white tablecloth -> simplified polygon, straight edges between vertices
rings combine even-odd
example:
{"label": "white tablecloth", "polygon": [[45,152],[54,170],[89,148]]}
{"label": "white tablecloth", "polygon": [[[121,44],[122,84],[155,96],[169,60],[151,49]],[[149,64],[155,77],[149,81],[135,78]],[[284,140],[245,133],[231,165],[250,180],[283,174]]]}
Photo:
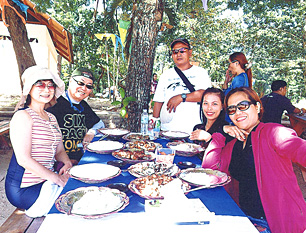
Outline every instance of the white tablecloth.
{"label": "white tablecloth", "polygon": [[210,223],[206,225],[175,225],[173,222],[159,221],[151,215],[145,212],[138,213],[118,213],[99,219],[85,219],[78,217],[70,216],[63,214],[48,214],[38,231],[38,233],[78,233],[78,232],[82,233],[114,232],[140,233],[149,232],[161,233],[166,232],[185,233],[187,232],[198,233],[232,233],[259,233],[256,229],[246,217],[228,216],[224,216],[216,215]]}

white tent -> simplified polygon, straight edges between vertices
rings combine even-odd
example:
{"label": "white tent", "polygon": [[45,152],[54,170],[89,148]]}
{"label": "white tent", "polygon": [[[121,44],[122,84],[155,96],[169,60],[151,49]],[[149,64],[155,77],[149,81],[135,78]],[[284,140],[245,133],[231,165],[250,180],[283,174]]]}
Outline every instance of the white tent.
{"label": "white tent", "polygon": [[[11,95],[21,95],[21,90],[19,74],[16,57],[7,27],[6,27],[1,20],[0,25],[0,83],[3,85],[0,85],[0,94]],[[54,45],[47,28],[45,25],[33,24],[26,23],[26,26],[30,43],[36,63],[41,66],[47,67],[55,73],[57,73],[57,52]]]}

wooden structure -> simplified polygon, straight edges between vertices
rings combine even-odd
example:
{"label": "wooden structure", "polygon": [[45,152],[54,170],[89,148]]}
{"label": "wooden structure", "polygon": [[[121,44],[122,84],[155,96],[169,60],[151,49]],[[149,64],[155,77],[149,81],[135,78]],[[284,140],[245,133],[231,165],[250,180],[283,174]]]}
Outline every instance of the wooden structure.
{"label": "wooden structure", "polygon": [[19,232],[32,233],[37,232],[45,217],[33,218],[26,216],[23,210],[17,208],[10,216],[0,227],[0,232],[8,232],[6,233],[13,232],[11,233]]}
{"label": "wooden structure", "polygon": [[[60,55],[70,62],[73,63],[72,39],[71,35],[63,26],[50,16],[49,15],[45,13],[41,13],[36,11],[35,6],[31,1],[27,0],[23,0],[23,3],[30,7],[27,11],[27,16],[26,23],[33,24],[37,24],[44,25],[47,27],[55,47],[59,55]],[[1,8],[0,10],[0,14],[2,14]],[[2,20],[2,17],[0,17],[0,20]]]}
{"label": "wooden structure", "polygon": [[306,128],[306,116],[302,115],[294,114],[288,114],[289,116],[290,123],[292,128],[295,130],[299,137],[303,133]]}

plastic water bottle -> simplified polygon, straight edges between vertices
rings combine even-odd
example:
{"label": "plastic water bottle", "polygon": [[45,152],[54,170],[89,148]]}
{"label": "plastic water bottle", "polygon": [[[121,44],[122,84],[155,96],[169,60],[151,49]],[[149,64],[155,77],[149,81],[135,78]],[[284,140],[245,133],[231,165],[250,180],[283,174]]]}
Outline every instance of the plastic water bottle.
{"label": "plastic water bottle", "polygon": [[147,110],[148,109],[143,109],[143,113],[141,115],[141,134],[144,135],[148,135],[148,130],[149,116]]}
{"label": "plastic water bottle", "polygon": [[155,137],[159,138],[160,131],[161,125],[160,126],[161,121],[160,123],[160,118],[156,118],[155,121],[154,126],[153,133]]}

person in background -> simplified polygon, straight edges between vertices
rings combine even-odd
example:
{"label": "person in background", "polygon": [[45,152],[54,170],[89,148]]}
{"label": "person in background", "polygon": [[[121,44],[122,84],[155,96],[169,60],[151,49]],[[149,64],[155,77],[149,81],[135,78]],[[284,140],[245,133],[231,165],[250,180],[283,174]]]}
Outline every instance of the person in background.
{"label": "person in background", "polygon": [[[14,113],[10,123],[10,138],[13,149],[13,154],[7,172],[5,183],[6,196],[10,203],[18,208],[26,210],[26,214],[31,217],[39,217],[47,214],[64,187],[69,177],[67,170],[73,166],[65,151],[62,140],[62,136],[57,122],[55,116],[49,113],[44,110],[45,105],[53,99],[55,95],[60,95],[64,90],[65,86],[63,81],[49,70],[38,66],[33,66],[26,69],[22,75],[23,89],[23,94],[18,106],[19,110]],[[55,161],[60,161],[64,165],[56,173],[54,170],[54,165]]]}
{"label": "person in background", "polygon": [[93,89],[94,75],[88,68],[78,68],[73,71],[69,80],[68,90],[61,96],[57,99],[57,103],[46,110],[55,115],[60,126],[63,137],[64,146],[67,153],[73,164],[77,164],[83,155],[83,150],[77,145],[81,143],[85,146],[92,141],[96,133],[97,129],[106,127],[104,124],[84,99],[89,96]]}
{"label": "person in background", "polygon": [[[252,78],[251,63],[247,61],[246,57],[243,53],[239,52],[234,52],[236,53],[231,54],[229,58],[229,65],[226,74],[226,78],[222,88],[224,91],[225,95],[231,90],[238,87],[248,87],[252,88]],[[230,81],[232,83],[229,85]]]}
{"label": "person in background", "polygon": [[208,145],[211,139],[212,134],[216,132],[222,133],[226,137],[226,141],[229,141],[233,139],[233,137],[237,137],[238,139],[243,141],[247,132],[239,130],[236,126],[230,126],[226,120],[225,122],[225,112],[223,106],[225,96],[222,90],[217,88],[212,87],[205,90],[202,97],[201,101],[200,110],[200,115],[202,123],[195,126],[193,130],[195,130],[191,134],[190,139],[201,145],[205,150]]}
{"label": "person in background", "polygon": [[166,131],[178,131],[185,132],[190,134],[192,132],[194,125],[201,123],[199,115],[199,104],[196,102],[200,102],[204,90],[211,86],[211,81],[206,70],[200,67],[191,65],[190,60],[192,53],[192,49],[187,39],[180,38],[173,41],[170,46],[171,48],[172,58],[177,68],[184,74],[186,78],[196,90],[191,92],[187,86],[174,68],[165,71],[161,76],[159,80],[153,100],[154,102],[153,117],[157,118],[160,117],[161,125],[161,130]]}
{"label": "person in background", "polygon": [[153,99],[156,89],[158,83],[157,78],[157,74],[155,73],[153,73],[153,78],[151,84],[150,97],[149,112],[153,111],[152,110],[152,105]]}
{"label": "person in background", "polygon": [[289,114],[296,113],[302,113],[302,114],[306,112],[304,108],[300,109],[293,106],[290,100],[285,96],[287,91],[287,84],[285,81],[281,80],[277,80],[272,82],[271,88],[272,92],[269,94],[261,98],[262,104],[263,104],[264,112],[262,119],[262,122],[266,123],[271,122],[277,123],[281,124],[281,119],[284,111],[286,110]]}
{"label": "person in background", "polygon": [[235,200],[238,196],[240,207],[256,227],[267,230],[262,232],[275,232],[279,233],[296,232],[304,232],[306,228],[306,204],[296,178],[292,165],[292,161],[306,167],[306,141],[299,137],[294,130],[275,123],[262,123],[260,120],[263,114],[263,108],[259,97],[255,91],[249,88],[243,87],[231,90],[225,98],[225,107],[233,123],[240,129],[247,131],[246,140],[242,141],[233,140],[227,143],[225,137],[219,133],[212,134],[212,140],[206,150],[203,158],[202,167],[206,168],[217,169],[226,173],[232,177],[232,181],[225,187]]}

